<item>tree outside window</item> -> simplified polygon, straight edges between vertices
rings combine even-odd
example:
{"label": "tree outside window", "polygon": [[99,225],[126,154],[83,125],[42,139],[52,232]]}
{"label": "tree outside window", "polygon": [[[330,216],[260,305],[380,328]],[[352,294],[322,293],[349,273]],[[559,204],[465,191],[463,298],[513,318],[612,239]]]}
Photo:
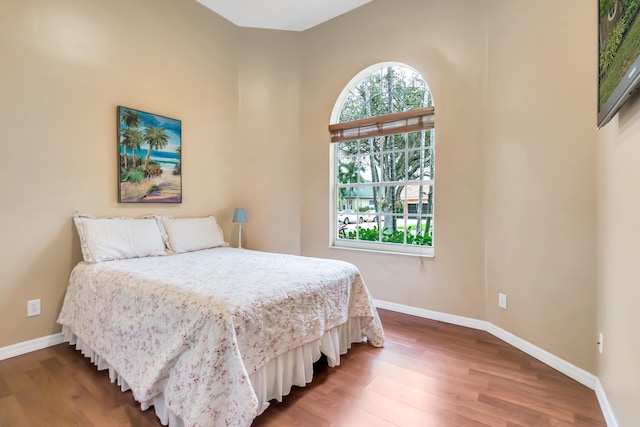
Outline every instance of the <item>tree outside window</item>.
{"label": "tree outside window", "polygon": [[[435,136],[433,127],[434,119],[433,98],[425,81],[419,73],[407,66],[391,65],[378,68],[351,87],[340,109],[338,124],[330,126],[334,148],[335,175],[334,180],[336,234],[334,241],[335,246],[350,246],[355,243],[365,248],[370,244],[378,249],[404,252],[402,248],[433,247],[433,194],[435,178],[434,151]],[[340,218],[346,218],[343,211],[348,210],[364,215],[363,223],[340,224]]]}

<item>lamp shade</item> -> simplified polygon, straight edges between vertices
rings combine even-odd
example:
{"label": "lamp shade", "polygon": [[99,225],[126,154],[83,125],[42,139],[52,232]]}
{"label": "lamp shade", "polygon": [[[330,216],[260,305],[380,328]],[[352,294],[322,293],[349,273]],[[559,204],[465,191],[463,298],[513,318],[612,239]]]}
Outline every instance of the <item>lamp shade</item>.
{"label": "lamp shade", "polygon": [[248,221],[245,209],[243,208],[236,208],[233,216],[233,220],[231,220],[235,223],[244,223]]}

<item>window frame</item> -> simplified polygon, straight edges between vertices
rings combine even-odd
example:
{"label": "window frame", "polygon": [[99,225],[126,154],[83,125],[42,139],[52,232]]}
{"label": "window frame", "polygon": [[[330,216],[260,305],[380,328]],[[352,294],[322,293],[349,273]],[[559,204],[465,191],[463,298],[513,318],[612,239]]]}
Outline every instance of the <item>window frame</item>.
{"label": "window frame", "polygon": [[[415,180],[392,182],[383,181],[372,183],[359,182],[355,183],[338,183],[338,174],[339,160],[337,144],[341,141],[359,141],[372,137],[380,137],[403,134],[408,142],[408,133],[417,131],[432,130],[431,138],[424,148],[430,152],[433,171],[435,167],[435,107],[427,107],[360,119],[355,121],[339,123],[340,114],[347,98],[351,92],[363,79],[385,67],[403,67],[413,70],[426,82],[420,73],[405,64],[393,62],[375,64],[357,74],[344,88],[334,107],[329,127],[331,139],[330,150],[330,177],[331,181],[330,202],[331,222],[330,247],[338,249],[346,249],[371,252],[432,257],[434,256],[435,222],[434,198],[435,192],[435,174],[427,179],[423,176],[419,179],[420,183],[416,184]],[[406,220],[416,215],[424,218],[430,217],[430,222],[433,226],[431,236],[431,246],[406,244],[407,234],[404,233],[405,243],[390,243],[378,241],[357,240],[339,238],[338,228],[340,224],[338,217],[338,194],[341,188],[357,188],[394,186],[403,184],[407,187],[413,185],[431,185],[431,198],[427,201],[432,206],[429,214],[415,214],[409,213],[409,203],[405,193],[403,211],[400,215],[404,222],[403,229],[407,226]],[[419,148],[407,146],[403,149],[390,151],[405,153]],[[381,155],[387,150],[378,150]]]}

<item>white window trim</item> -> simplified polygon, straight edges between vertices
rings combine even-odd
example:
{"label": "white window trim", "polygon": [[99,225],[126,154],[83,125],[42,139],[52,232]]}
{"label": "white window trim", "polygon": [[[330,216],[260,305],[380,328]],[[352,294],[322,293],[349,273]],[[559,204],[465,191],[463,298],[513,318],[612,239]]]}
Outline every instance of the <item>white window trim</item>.
{"label": "white window trim", "polygon": [[[435,257],[435,253],[434,246],[416,246],[403,244],[352,240],[348,239],[337,239],[337,228],[339,224],[336,214],[337,210],[336,202],[339,185],[335,182],[336,168],[335,156],[336,144],[332,143],[330,146],[330,157],[331,161],[330,168],[332,183],[330,190],[330,207],[331,229],[329,239],[329,247],[333,249],[343,249],[385,254],[430,257]],[[434,180],[428,180],[429,185],[434,186],[434,195],[435,191]],[[359,186],[372,186],[380,184],[362,184]]]}
{"label": "white window trim", "polygon": [[[366,242],[337,238],[337,229],[339,224],[336,213],[337,209],[336,203],[338,186],[336,182],[336,143],[329,143],[329,150],[330,167],[329,170],[331,178],[329,211],[331,225],[329,239],[329,245],[330,249],[349,250],[377,253],[388,255],[396,255],[426,257],[432,258],[435,257],[435,246],[417,246],[402,244],[375,242]],[[331,115],[330,124],[338,123],[342,106],[354,85],[373,72],[381,68],[392,66],[398,66],[414,68],[406,64],[398,62],[382,62],[370,66],[356,74],[343,89],[335,103]],[[435,218],[435,203],[432,217]],[[433,238],[435,242],[435,229],[434,227]],[[434,185],[433,180],[431,180],[430,185]]]}

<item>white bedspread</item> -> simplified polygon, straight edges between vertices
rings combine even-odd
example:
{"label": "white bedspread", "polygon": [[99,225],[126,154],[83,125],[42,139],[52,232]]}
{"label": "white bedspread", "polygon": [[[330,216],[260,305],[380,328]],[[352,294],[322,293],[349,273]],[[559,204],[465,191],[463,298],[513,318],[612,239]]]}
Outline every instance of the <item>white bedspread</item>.
{"label": "white bedspread", "polygon": [[147,401],[164,391],[168,407],[189,426],[248,426],[255,417],[258,403],[248,377],[273,358],[301,345],[317,340],[327,331],[346,322],[348,318],[360,318],[363,336],[374,346],[382,346],[384,339],[381,323],[357,268],[351,264],[339,261],[251,251],[232,248],[216,248],[177,255],[113,261],[91,264],[81,262],[73,270],[58,322],[68,328],[102,357],[126,380],[138,401]]}

